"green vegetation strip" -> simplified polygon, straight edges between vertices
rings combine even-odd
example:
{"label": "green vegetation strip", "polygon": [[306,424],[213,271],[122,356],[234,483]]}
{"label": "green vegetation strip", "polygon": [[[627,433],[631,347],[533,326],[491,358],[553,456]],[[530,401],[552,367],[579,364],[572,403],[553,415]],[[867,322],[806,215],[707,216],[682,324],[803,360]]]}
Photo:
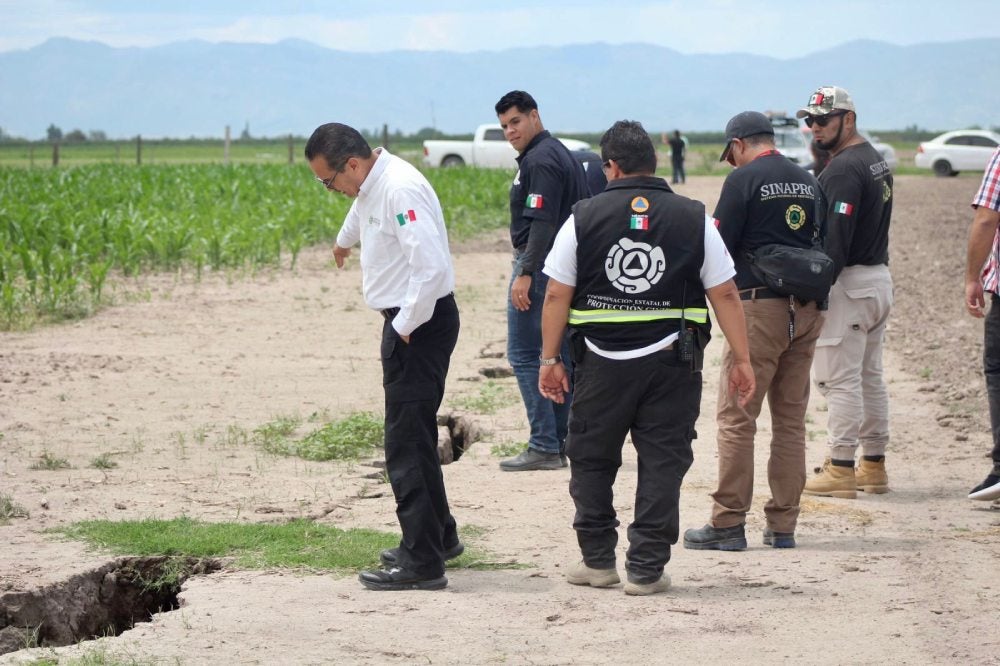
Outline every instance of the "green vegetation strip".
{"label": "green vegetation strip", "polygon": [[[150,519],[138,521],[86,521],[53,530],[73,540],[79,540],[117,554],[134,556],[233,557],[235,566],[242,568],[303,568],[343,572],[354,571],[376,564],[381,550],[399,545],[399,535],[365,529],[344,529],[316,524],[307,520],[297,520],[282,524],[207,523],[185,517],[168,520]],[[480,569],[520,568],[516,563],[493,561],[468,548],[465,554],[448,563],[449,567]],[[464,537],[476,533],[473,529],[462,533]]]}
{"label": "green vegetation strip", "polygon": [[[86,316],[104,301],[108,278],[132,276],[146,272],[190,269],[200,276],[202,271],[281,265],[285,261],[293,267],[303,247],[332,242],[351,203],[348,198],[325,191],[305,165],[255,164],[227,165],[205,164],[134,166],[115,164],[99,164],[63,169],[32,169],[0,167],[0,328],[22,328],[38,321]],[[427,175],[439,194],[452,238],[459,239],[508,224],[507,201],[511,173],[505,170],[430,170]]]}
{"label": "green vegetation strip", "polygon": [[298,438],[294,436],[301,423],[301,418],[286,416],[278,417],[254,430],[252,441],[268,452],[283,455],[297,456],[312,461],[347,460],[355,459],[382,445],[384,436],[384,425],[380,416],[369,412],[353,412],[342,418],[319,427]]}

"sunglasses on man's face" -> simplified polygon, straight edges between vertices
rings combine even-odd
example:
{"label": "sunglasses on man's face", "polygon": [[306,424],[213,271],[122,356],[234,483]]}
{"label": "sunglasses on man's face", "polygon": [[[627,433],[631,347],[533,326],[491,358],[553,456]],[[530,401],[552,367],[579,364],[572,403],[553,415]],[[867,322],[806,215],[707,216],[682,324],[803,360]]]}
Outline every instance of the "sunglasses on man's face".
{"label": "sunglasses on man's face", "polygon": [[832,112],[828,114],[820,116],[807,116],[804,123],[810,128],[814,125],[821,127],[825,127],[835,118],[845,115],[848,111],[842,111],[838,112]]}

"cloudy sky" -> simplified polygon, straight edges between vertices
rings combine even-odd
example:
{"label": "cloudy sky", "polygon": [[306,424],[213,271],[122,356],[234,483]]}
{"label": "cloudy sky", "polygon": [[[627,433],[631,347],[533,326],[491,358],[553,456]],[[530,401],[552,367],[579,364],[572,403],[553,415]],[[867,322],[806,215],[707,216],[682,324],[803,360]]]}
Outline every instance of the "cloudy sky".
{"label": "cloudy sky", "polygon": [[684,53],[721,53],[744,52],[788,59],[856,39],[874,39],[900,45],[997,36],[995,0],[827,0],[800,3],[789,0],[697,0],[615,3],[604,0],[369,0],[290,0],[284,2],[253,0],[0,0],[0,52],[29,48],[55,36],[98,41],[113,46],[149,46],[190,39],[271,43],[288,38],[304,39],[329,48],[351,51],[421,50],[476,51],[529,46],[600,42],[614,43],[643,42],[669,47]]}

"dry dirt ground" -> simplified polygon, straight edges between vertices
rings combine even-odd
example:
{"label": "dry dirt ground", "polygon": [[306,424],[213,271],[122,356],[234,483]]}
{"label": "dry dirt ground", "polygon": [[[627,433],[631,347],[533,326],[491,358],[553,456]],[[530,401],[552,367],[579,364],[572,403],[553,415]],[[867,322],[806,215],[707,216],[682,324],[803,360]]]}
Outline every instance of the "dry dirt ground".
{"label": "dry dirt ground", "polygon": [[[618,588],[599,590],[567,585],[562,572],[578,559],[567,487],[569,472],[500,473],[490,446],[526,440],[526,422],[515,399],[495,414],[472,415],[491,433],[444,473],[458,523],[476,528],[469,545],[528,568],[491,571],[451,570],[445,592],[376,593],[362,589],[353,574],[229,569],[186,580],[180,607],[118,636],[61,648],[23,650],[0,657],[2,663],[103,652],[107,657],[189,664],[450,663],[804,663],[1000,663],[1000,505],[967,501],[965,494],[988,472],[985,402],[981,385],[981,324],[964,314],[961,299],[964,246],[976,178],[899,177],[891,248],[897,303],[888,334],[887,373],[892,401],[893,434],[888,461],[892,493],[849,500],[804,498],[796,550],[774,550],[760,545],[769,424],[763,418],[758,438],[756,500],[748,521],[749,550],[740,554],[675,550],[668,568],[675,587],[667,594],[631,599]],[[381,406],[377,350],[381,319],[363,306],[357,263],[340,272],[330,266],[327,247],[305,253],[297,270],[242,276],[153,276],[128,288],[148,294],[78,322],[0,335],[0,490],[27,507],[31,516],[0,527],[0,596],[31,591],[105,565],[114,558],[43,532],[78,520],[189,516],[208,521],[280,521],[307,515],[326,525],[396,530],[391,493],[362,465],[315,463],[265,454],[236,437],[279,415],[336,414]],[[454,248],[463,327],[449,380],[445,412],[478,394],[484,380],[478,370],[504,363],[482,352],[503,348],[505,291],[509,261],[502,234]],[[713,413],[720,341],[710,344],[695,461],[682,490],[681,528],[704,524],[716,473]],[[818,464],[824,456],[825,410],[816,394],[809,415],[808,464]],[[635,459],[629,446],[615,493],[619,514],[627,523],[634,493]],[[680,191],[714,205],[721,178],[692,178]],[[72,469],[39,472],[28,468],[44,452],[69,459]],[[106,471],[89,468],[90,459],[110,452],[120,466]],[[517,395],[514,381],[495,380],[510,399]]]}

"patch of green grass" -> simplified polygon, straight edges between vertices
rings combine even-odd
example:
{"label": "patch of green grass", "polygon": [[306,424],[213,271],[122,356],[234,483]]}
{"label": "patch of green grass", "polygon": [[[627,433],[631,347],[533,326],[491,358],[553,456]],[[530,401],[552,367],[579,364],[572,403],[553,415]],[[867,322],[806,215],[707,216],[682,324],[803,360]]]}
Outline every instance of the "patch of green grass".
{"label": "patch of green grass", "polygon": [[[399,535],[367,529],[341,529],[300,519],[279,525],[231,523],[208,523],[183,517],[170,520],[112,521],[101,520],[82,522],[53,530],[67,537],[122,555],[150,556],[161,555],[191,557],[233,557],[238,568],[302,568],[337,571],[351,571],[374,565],[381,550],[399,545]],[[521,566],[514,562],[498,562],[470,549],[448,565],[452,567],[482,569],[513,568]]]}
{"label": "patch of green grass", "polygon": [[497,457],[506,458],[515,456],[524,451],[528,444],[524,442],[503,442],[491,446],[490,451],[491,455]]}
{"label": "patch of green grass", "polygon": [[501,409],[515,403],[515,397],[508,387],[491,380],[480,386],[478,394],[474,396],[468,396],[455,400],[456,404],[463,409],[477,413],[489,415],[494,414]]}
{"label": "patch of green grass", "polygon": [[71,467],[67,459],[54,456],[46,451],[40,455],[38,460],[28,467],[33,470],[52,470],[67,469]]}
{"label": "patch of green grass", "polygon": [[252,441],[267,451],[276,454],[297,456],[311,461],[354,460],[383,444],[384,424],[379,416],[370,412],[352,412],[344,417],[317,427],[300,438],[294,438],[296,429],[301,425],[301,419],[289,417],[279,417],[254,430]]}
{"label": "patch of green grass", "polygon": [[29,513],[25,507],[14,500],[11,495],[4,493],[0,493],[0,525],[5,525],[9,523],[10,519],[15,518],[29,518]]}
{"label": "patch of green grass", "polygon": [[61,656],[53,652],[50,656],[46,656],[27,662],[21,662],[26,666],[154,666],[165,663],[163,660],[152,658],[142,659],[117,652],[111,652],[108,647],[104,645],[88,649],[84,654],[77,656]]}
{"label": "patch of green grass", "polygon": [[260,426],[253,431],[253,441],[266,450],[274,452],[282,452],[289,438],[301,424],[302,420],[298,417],[286,416],[278,416],[271,421]]}
{"label": "patch of green grass", "polygon": [[103,470],[116,468],[119,464],[112,459],[112,454],[108,453],[102,453],[91,460],[90,467]]}

